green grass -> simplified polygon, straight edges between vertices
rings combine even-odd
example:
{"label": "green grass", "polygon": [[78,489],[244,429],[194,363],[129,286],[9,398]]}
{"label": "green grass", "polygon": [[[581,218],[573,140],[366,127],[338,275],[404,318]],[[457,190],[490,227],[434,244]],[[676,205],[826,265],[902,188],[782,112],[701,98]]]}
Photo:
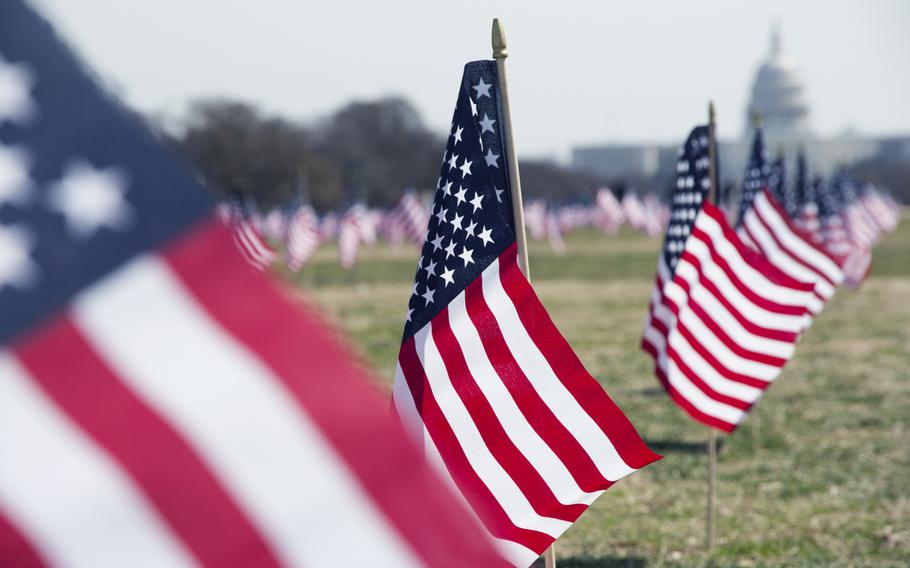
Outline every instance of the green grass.
{"label": "green grass", "polygon": [[[586,231],[569,236],[566,256],[554,256],[545,244],[532,246],[531,271],[536,290],[570,344],[655,450],[666,458],[623,480],[601,497],[558,542],[558,566],[903,566],[910,562],[910,294],[910,223],[906,219],[896,234],[887,237],[875,250],[872,275],[859,292],[840,290],[800,342],[796,356],[737,433],[724,439],[718,466],[718,546],[711,555],[703,551],[705,494],[705,429],[686,417],[659,388],[646,355],[637,348],[659,243],[629,232],[613,238]],[[364,251],[363,261],[350,273],[338,267],[334,250],[324,249],[298,279],[306,295],[322,307],[347,334],[386,388],[391,381],[416,255],[414,249],[378,247]]]}

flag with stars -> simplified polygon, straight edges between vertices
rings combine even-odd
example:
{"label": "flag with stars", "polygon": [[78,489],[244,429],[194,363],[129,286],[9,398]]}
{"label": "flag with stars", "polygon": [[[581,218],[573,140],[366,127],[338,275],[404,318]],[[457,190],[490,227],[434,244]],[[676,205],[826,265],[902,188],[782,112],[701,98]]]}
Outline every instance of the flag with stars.
{"label": "flag with stars", "polygon": [[0,566],[171,567],[389,566],[506,566],[460,502],[404,436],[345,348],[314,314],[299,309],[268,277],[248,267],[192,174],[94,83],[46,23],[20,0],[0,2],[0,539]]}
{"label": "flag with stars", "polygon": [[644,444],[632,425],[583,366],[555,326],[518,266],[496,65],[492,60],[467,63],[460,87],[433,208],[409,301],[393,391],[394,406],[402,423],[463,496],[503,553],[517,566],[530,565],[610,484],[658,458]]}
{"label": "flag with stars", "polygon": [[741,223],[744,215],[751,206],[753,200],[758,192],[769,186],[769,179],[771,175],[771,168],[768,162],[761,129],[757,128],[755,132],[752,147],[745,171],[742,186],[742,195],[737,220],[737,225]]}
{"label": "flag with stars", "polygon": [[693,130],[679,153],[671,217],[661,254],[641,346],[654,358],[655,373],[673,400],[696,421],[726,432],[732,432],[743,420],[792,355],[800,332],[809,324],[808,305],[814,299],[812,284],[798,281],[777,269],[760,254],[749,249],[728,225],[722,213],[715,205],[705,202],[711,188],[708,126],[699,126]]}

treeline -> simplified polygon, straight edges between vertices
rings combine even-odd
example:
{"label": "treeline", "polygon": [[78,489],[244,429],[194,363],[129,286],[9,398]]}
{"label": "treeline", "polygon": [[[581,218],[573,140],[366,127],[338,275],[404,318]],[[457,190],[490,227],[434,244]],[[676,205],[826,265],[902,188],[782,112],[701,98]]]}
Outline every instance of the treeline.
{"label": "treeline", "polygon": [[[199,100],[189,106],[185,116],[170,131],[170,138],[193,163],[201,176],[220,200],[237,195],[263,209],[294,203],[303,197],[321,212],[339,209],[358,201],[374,206],[388,206],[396,202],[405,187],[428,191],[436,186],[445,134],[428,129],[412,103],[400,97],[389,97],[371,101],[350,103],[325,117],[306,123],[267,113],[248,103],[219,99]],[[523,191],[530,198],[544,198],[554,203],[590,201],[598,188],[609,181],[575,171],[547,161],[526,160],[521,162]]]}

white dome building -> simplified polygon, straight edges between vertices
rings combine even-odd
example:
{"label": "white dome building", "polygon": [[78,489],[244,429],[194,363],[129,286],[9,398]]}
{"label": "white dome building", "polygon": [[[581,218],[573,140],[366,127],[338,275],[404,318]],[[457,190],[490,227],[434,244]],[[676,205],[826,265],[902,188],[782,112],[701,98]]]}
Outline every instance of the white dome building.
{"label": "white dome building", "polygon": [[779,27],[775,26],[772,30],[769,56],[762,63],[755,78],[747,111],[746,130],[746,139],[751,141],[754,125],[754,116],[757,112],[760,116],[764,134],[768,149],[774,151],[782,147],[789,150],[811,139],[810,111],[803,84],[796,61],[782,51]]}

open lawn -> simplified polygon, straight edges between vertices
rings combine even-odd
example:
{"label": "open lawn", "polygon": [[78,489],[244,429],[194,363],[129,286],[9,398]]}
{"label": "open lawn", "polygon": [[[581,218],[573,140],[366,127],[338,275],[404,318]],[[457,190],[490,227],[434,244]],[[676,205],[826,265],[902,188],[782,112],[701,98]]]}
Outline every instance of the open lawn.
{"label": "open lawn", "polygon": [[[582,231],[567,238],[568,254],[557,258],[545,243],[532,246],[531,279],[554,320],[585,364],[627,414],[654,450],[666,458],[612,487],[558,542],[558,566],[906,566],[910,561],[910,220],[905,219],[897,233],[886,238],[875,250],[873,274],[858,293],[841,289],[802,339],[792,362],[737,433],[723,438],[718,467],[718,546],[712,554],[704,553],[705,465],[706,429],[690,420],[662,391],[652,373],[649,358],[637,348],[660,242],[626,231],[615,237]],[[325,248],[296,280],[310,297],[342,328],[385,387],[390,384],[417,254],[413,248],[379,246],[365,250],[360,264],[350,272],[339,269],[335,249]]]}

